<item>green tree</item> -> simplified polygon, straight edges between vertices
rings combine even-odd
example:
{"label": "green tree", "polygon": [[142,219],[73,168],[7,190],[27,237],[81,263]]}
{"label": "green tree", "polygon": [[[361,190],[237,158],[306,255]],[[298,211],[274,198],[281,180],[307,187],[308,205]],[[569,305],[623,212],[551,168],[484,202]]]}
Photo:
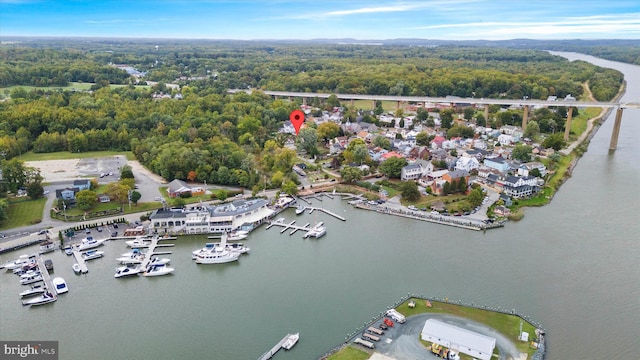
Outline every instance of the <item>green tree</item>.
{"label": "green tree", "polygon": [[517,144],[513,150],[511,155],[513,159],[523,162],[529,162],[531,159],[532,147],[530,146],[525,145],[521,144]]}
{"label": "green tree", "polygon": [[529,173],[530,176],[538,177],[542,177],[542,175],[539,169],[537,168],[533,168]]}
{"label": "green tree", "polygon": [[132,167],[129,165],[124,165],[121,167],[120,174],[121,179],[126,179],[128,178],[133,179],[134,177],[133,170],[132,172]]}
{"label": "green tree", "polygon": [[431,139],[430,135],[426,132],[423,131],[423,132],[418,133],[416,136],[416,144],[422,146],[428,146]]}
{"label": "green tree", "polygon": [[307,154],[311,157],[315,156],[319,153],[317,147],[318,136],[317,131],[313,128],[309,127],[305,127],[305,128],[301,130],[298,136],[298,140],[297,145],[300,150],[305,150]]}
{"label": "green tree", "polygon": [[540,127],[537,121],[532,120],[528,122],[525,130],[523,135],[525,138],[534,139],[537,137],[540,132]]}
{"label": "green tree", "polygon": [[546,137],[542,143],[542,146],[546,148],[552,148],[557,151],[563,148],[565,145],[564,135],[561,133],[555,133]]}
{"label": "green tree", "polygon": [[133,202],[136,206],[141,197],[142,196],[140,192],[134,190],[134,191],[131,192],[130,198],[131,202]]}
{"label": "green tree", "polygon": [[361,165],[365,161],[369,158],[368,147],[364,144],[360,144],[353,147],[353,160]]}
{"label": "green tree", "polygon": [[327,98],[326,103],[329,110],[335,107],[340,107],[340,102],[335,94],[332,94]]}
{"label": "green tree", "polygon": [[421,195],[418,189],[417,183],[413,181],[405,181],[400,184],[400,187],[401,195],[404,200],[411,201],[416,201],[420,199]]}
{"label": "green tree", "polygon": [[391,142],[388,138],[384,136],[379,135],[374,138],[373,145],[374,143],[374,145],[382,148],[387,150],[391,150],[392,147]]}
{"label": "green tree", "polygon": [[318,137],[326,142],[331,139],[337,137],[340,131],[340,127],[336,123],[328,121],[318,125],[317,132]]}
{"label": "green tree", "polygon": [[279,171],[277,171],[272,175],[271,179],[271,183],[273,187],[279,187],[283,184],[284,176],[283,172]]}
{"label": "green tree", "polygon": [[293,181],[289,180],[283,184],[281,188],[282,191],[289,195],[294,196],[296,195],[298,190],[297,187],[297,186]]}
{"label": "green tree", "polygon": [[484,194],[481,187],[477,187],[470,192],[466,199],[472,207],[476,207],[482,204],[483,198],[484,198]]}
{"label": "green tree", "polygon": [[348,183],[353,183],[358,181],[361,180],[363,175],[361,170],[360,169],[356,167],[346,166],[341,170],[340,174],[343,182]]}
{"label": "green tree", "polygon": [[381,172],[390,178],[400,178],[402,168],[407,165],[407,160],[403,158],[394,157],[390,157],[382,162],[379,167],[380,172]]}
{"label": "green tree", "polygon": [[1,198],[0,201],[0,221],[8,219],[7,218],[7,212],[9,205],[9,203],[7,199],[5,198]]}
{"label": "green tree", "polygon": [[186,203],[185,199],[184,199],[180,197],[176,197],[171,200],[171,202],[172,206],[178,208],[184,208],[184,207]]}
{"label": "green tree", "polygon": [[32,182],[27,185],[27,192],[28,196],[32,199],[37,199],[43,196],[44,190],[40,182]]}
{"label": "green tree", "polygon": [[472,107],[467,107],[463,108],[463,113],[464,117],[467,121],[472,120],[473,117],[475,113],[475,109]]}
{"label": "green tree", "polygon": [[76,203],[78,207],[83,210],[87,210],[92,208],[97,202],[97,195],[95,191],[89,190],[80,190],[76,195]]}
{"label": "green tree", "polygon": [[453,123],[453,117],[455,113],[453,109],[445,109],[440,112],[441,122],[441,128],[447,129],[451,128],[451,127]]}
{"label": "green tree", "polygon": [[27,180],[26,169],[23,162],[17,159],[18,158],[14,158],[10,160],[3,160],[1,164],[2,172],[2,180],[6,185],[8,190],[14,193],[16,193],[20,187],[24,186]]}

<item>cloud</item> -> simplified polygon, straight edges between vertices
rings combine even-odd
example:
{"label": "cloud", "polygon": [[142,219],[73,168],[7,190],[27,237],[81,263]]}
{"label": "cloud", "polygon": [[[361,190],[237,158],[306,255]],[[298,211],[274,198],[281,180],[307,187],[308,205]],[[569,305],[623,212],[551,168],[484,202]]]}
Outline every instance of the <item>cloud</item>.
{"label": "cloud", "polygon": [[619,35],[626,36],[633,33],[640,34],[640,13],[605,15],[563,18],[553,21],[516,21],[494,22],[471,22],[442,24],[414,27],[410,30],[428,30],[433,31],[459,29],[466,29],[463,31],[449,33],[452,37],[461,38],[493,38],[526,37],[583,34],[597,35],[609,37]]}

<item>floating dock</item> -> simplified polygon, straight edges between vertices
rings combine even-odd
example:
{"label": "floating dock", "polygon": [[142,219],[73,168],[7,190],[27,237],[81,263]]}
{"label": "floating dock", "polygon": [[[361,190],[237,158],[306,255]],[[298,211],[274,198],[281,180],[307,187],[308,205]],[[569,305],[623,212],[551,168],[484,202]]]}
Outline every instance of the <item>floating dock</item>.
{"label": "floating dock", "polygon": [[310,214],[315,210],[321,211],[330,215],[340,220],[345,221],[346,221],[346,218],[345,218],[327,210],[322,208],[307,206],[306,209],[309,209],[309,214]]}
{"label": "floating dock", "polygon": [[265,228],[267,229],[271,228],[273,226],[279,226],[283,228],[280,232],[281,234],[287,231],[287,230],[291,230],[289,234],[290,235],[292,235],[299,230],[307,232],[312,229],[309,223],[308,222],[305,226],[301,226],[295,225],[296,220],[294,220],[289,223],[279,222],[272,222]]}
{"label": "floating dock", "polygon": [[74,248],[73,250],[73,254],[75,258],[76,262],[80,266],[80,270],[81,274],[85,274],[89,271],[85,261],[80,251]]}
{"label": "floating dock", "polygon": [[142,269],[147,269],[149,263],[154,255],[166,255],[171,254],[171,252],[165,251],[156,252],[155,250],[156,248],[169,247],[175,246],[175,244],[159,244],[160,241],[165,240],[175,240],[175,237],[164,237],[154,236],[151,240],[151,242],[148,247],[146,254],[141,264]]}
{"label": "floating dock", "polygon": [[46,288],[54,298],[55,299],[57,299],[57,294],[56,290],[51,281],[51,278],[48,270],[47,270],[42,257],[37,257],[37,264],[42,277]]}
{"label": "floating dock", "polygon": [[268,351],[263,354],[258,360],[267,360],[272,358],[282,347],[282,346],[287,340],[291,335],[292,334],[288,334],[283,338],[272,348]]}

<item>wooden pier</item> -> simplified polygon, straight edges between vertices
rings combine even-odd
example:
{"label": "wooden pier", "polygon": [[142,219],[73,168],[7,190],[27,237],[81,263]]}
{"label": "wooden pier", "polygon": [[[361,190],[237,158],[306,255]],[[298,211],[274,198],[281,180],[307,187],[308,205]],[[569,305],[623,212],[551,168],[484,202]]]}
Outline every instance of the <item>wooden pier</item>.
{"label": "wooden pier", "polygon": [[42,257],[38,256],[36,261],[44,283],[47,290],[53,297],[55,299],[57,299],[57,293],[51,281],[51,278],[48,270],[47,270]]}
{"label": "wooden pier", "polygon": [[258,360],[267,360],[272,358],[282,347],[282,346],[287,340],[291,334],[288,334],[283,338],[272,348],[268,351],[263,354]]}
{"label": "wooden pier", "polygon": [[283,228],[280,232],[281,234],[289,230],[291,230],[289,234],[289,235],[293,235],[296,232],[300,230],[307,232],[312,229],[309,223],[308,222],[305,226],[301,226],[295,225],[296,220],[294,220],[289,223],[279,222],[272,222],[265,228],[267,229],[271,228],[273,226],[279,226]]}
{"label": "wooden pier", "polygon": [[159,244],[160,241],[165,240],[175,240],[175,237],[169,237],[163,238],[158,236],[154,236],[151,240],[151,242],[148,247],[146,254],[141,264],[141,269],[147,269],[149,263],[154,255],[167,255],[172,253],[167,251],[163,251],[155,252],[156,248],[171,247],[175,246],[175,244]]}
{"label": "wooden pier", "polygon": [[309,213],[310,214],[315,210],[321,211],[330,215],[340,220],[345,221],[346,221],[346,218],[345,218],[327,210],[322,208],[308,206],[305,208],[310,210]]}
{"label": "wooden pier", "polygon": [[85,261],[80,251],[74,248],[73,250],[73,254],[75,258],[76,262],[80,267],[80,272],[85,275],[89,271]]}

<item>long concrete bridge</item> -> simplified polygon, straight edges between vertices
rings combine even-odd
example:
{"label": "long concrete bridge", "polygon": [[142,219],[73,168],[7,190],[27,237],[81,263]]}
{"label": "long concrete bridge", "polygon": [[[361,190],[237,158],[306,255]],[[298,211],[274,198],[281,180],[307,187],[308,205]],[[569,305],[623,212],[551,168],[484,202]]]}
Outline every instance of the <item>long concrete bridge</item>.
{"label": "long concrete bridge", "polygon": [[[583,107],[616,108],[616,115],[609,150],[616,150],[623,112],[625,108],[640,109],[640,102],[609,102],[564,100],[556,101],[528,99],[501,99],[479,98],[438,97],[405,96],[383,95],[349,94],[310,93],[302,92],[274,91],[257,90],[265,94],[276,97],[287,97],[291,100],[295,98],[302,98],[304,104],[309,99],[317,98],[324,99],[334,95],[340,100],[347,100],[352,102],[356,100],[371,100],[374,108],[376,101],[396,101],[398,109],[404,103],[445,103],[453,107],[458,104],[483,106],[485,119],[488,119],[489,105],[499,105],[518,106],[524,109],[522,128],[526,128],[529,110],[533,106],[558,107],[568,107],[567,122],[565,126],[564,139],[568,141],[571,124],[573,107]],[[254,91],[249,89],[229,89],[228,93],[244,92],[250,94]]]}

